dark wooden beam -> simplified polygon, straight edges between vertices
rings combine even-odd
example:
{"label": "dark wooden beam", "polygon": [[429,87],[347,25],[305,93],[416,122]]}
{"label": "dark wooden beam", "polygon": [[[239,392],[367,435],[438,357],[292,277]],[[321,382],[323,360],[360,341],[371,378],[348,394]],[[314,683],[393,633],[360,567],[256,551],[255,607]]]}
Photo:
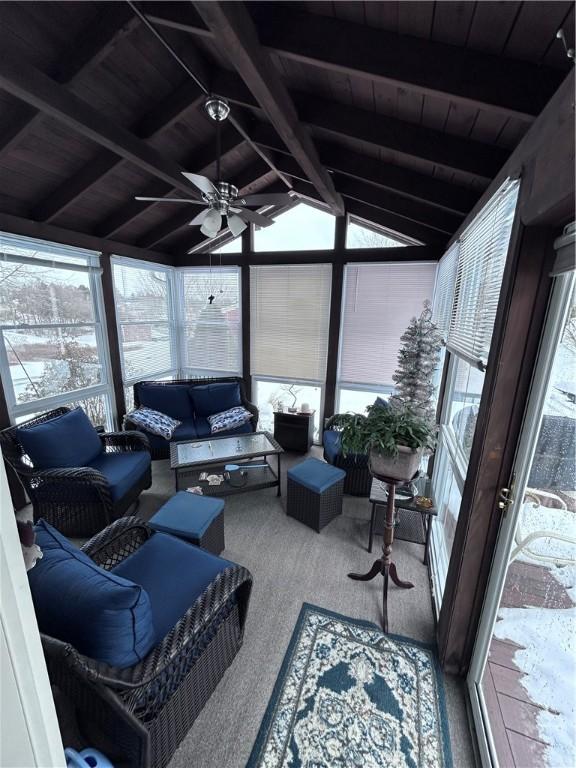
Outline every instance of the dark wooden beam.
{"label": "dark wooden beam", "polygon": [[[350,76],[393,84],[410,91],[440,97],[525,121],[531,121],[540,113],[563,79],[563,73],[531,62],[516,60],[462,47],[373,28],[324,15],[311,14],[293,7],[261,3],[251,6],[261,44],[271,52],[293,60]],[[148,3],[147,11],[156,23],[203,37],[211,36],[212,31],[182,3]]]}
{"label": "dark wooden beam", "polygon": [[[326,375],[324,393],[324,406],[322,423],[335,413],[339,346],[341,322],[344,263],[332,263],[332,276],[328,341]],[[345,252],[347,221],[345,216],[336,218],[335,233],[335,245],[334,250],[338,253]]]}
{"label": "dark wooden beam", "polygon": [[[114,3],[104,7],[96,23],[91,21],[84,33],[72,41],[59,62],[52,66],[46,73],[58,83],[73,85],[82,76],[102,62],[123,39],[138,25],[139,21],[127,4]],[[0,157],[8,152],[21,140],[24,135],[42,120],[43,113],[31,106],[23,104],[19,112],[0,135]]]}
{"label": "dark wooden beam", "polygon": [[[344,197],[371,205],[427,227],[449,235],[453,234],[461,223],[463,216],[450,213],[427,205],[419,201],[403,197],[394,192],[365,183],[356,179],[339,174],[334,174],[335,186]],[[300,168],[289,156],[279,156],[275,158],[275,165],[286,175],[306,181]]]}
{"label": "dark wooden beam", "polygon": [[[242,331],[242,370],[246,394],[249,400],[252,395],[251,366],[251,356],[250,341],[251,337],[250,298],[250,268],[247,262],[241,265],[241,309]],[[242,256],[247,261],[250,251],[251,229],[250,227],[241,234],[242,242]]]}
{"label": "dark wooden beam", "polygon": [[[453,213],[464,215],[470,211],[479,198],[479,193],[471,189],[437,179],[400,166],[382,162],[375,162],[373,158],[353,151],[334,142],[314,140],[323,165],[331,170],[404,196]],[[262,146],[277,152],[288,153],[285,146],[271,126],[260,122],[252,131],[252,138]]]}
{"label": "dark wooden beam", "polygon": [[[132,199],[116,211],[97,224],[94,231],[97,236],[106,238],[115,234],[136,219],[144,215],[155,205],[164,205],[152,202],[139,201]],[[197,150],[185,160],[185,169],[205,175],[210,167],[216,161],[214,142],[210,141]],[[161,181],[155,181],[143,189],[134,192],[140,196],[153,197],[166,197],[175,192],[174,187]],[[245,142],[234,130],[225,130],[222,135],[222,157],[235,150]]]}
{"label": "dark wooden beam", "polygon": [[[103,148],[84,166],[32,210],[31,217],[39,221],[50,222],[63,212],[96,184],[101,181],[110,173],[118,168],[125,161],[113,152]],[[199,105],[204,100],[204,95],[193,81],[188,80],[156,107],[146,114],[129,129],[138,139],[147,140],[173,125],[186,111]]]}
{"label": "dark wooden beam", "polygon": [[126,409],[122,371],[120,346],[116,314],[116,308],[114,296],[113,279],[111,257],[110,253],[103,253],[101,258],[102,276],[102,289],[105,312],[106,333],[107,333],[113,389],[118,422],[117,427],[121,428]]}
{"label": "dark wooden beam", "polygon": [[29,219],[0,212],[0,230],[26,236],[103,252],[109,252],[117,255],[141,259],[162,264],[174,265],[172,257],[164,253],[150,249],[142,248],[118,241],[105,239],[92,235],[49,224],[35,222]]}
{"label": "dark wooden beam", "polygon": [[66,126],[129,161],[150,174],[193,196],[193,189],[181,174],[178,166],[124,128],[118,125],[31,65],[19,60],[7,44],[0,51],[0,87],[15,96],[45,113],[63,122]]}
{"label": "dark wooden beam", "polygon": [[321,164],[312,140],[299,121],[292,99],[266,51],[260,46],[256,30],[243,3],[225,3],[214,0],[210,2],[196,2],[195,7],[205,23],[213,32],[218,44],[241,76],[291,152],[321,196],[335,214],[343,214],[343,202],[334,187],[332,180]]}
{"label": "dark wooden beam", "polygon": [[[425,160],[450,170],[462,171],[484,182],[490,181],[500,169],[510,154],[499,147],[448,134],[391,117],[337,103],[332,101],[300,92],[291,92],[302,123],[337,137],[351,138],[379,149],[388,149],[411,158]],[[214,91],[243,107],[259,110],[260,106],[240,79],[232,73],[220,71],[214,77]]]}

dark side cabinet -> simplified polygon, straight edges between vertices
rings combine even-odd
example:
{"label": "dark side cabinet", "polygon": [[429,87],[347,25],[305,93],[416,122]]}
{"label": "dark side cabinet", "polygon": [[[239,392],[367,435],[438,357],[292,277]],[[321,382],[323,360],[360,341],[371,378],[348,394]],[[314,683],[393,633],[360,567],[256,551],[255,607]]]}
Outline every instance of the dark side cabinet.
{"label": "dark side cabinet", "polygon": [[298,452],[307,452],[311,447],[313,442],[314,424],[314,412],[304,413],[274,412],[274,438],[281,445],[284,450]]}

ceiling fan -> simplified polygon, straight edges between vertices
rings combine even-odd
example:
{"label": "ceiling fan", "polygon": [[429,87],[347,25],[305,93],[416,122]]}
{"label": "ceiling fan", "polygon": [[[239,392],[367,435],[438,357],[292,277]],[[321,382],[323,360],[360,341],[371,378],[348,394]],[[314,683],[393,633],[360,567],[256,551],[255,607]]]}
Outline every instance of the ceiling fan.
{"label": "ceiling fan", "polygon": [[285,205],[292,202],[291,196],[283,193],[269,194],[256,194],[238,198],[238,187],[220,179],[220,159],[221,154],[220,125],[229,116],[230,108],[226,100],[216,97],[211,97],[206,100],[204,107],[209,116],[217,125],[216,137],[217,141],[216,164],[217,181],[214,183],[205,176],[187,172],[181,172],[201,193],[201,200],[185,198],[158,198],[137,196],[135,200],[164,203],[178,203],[207,206],[190,221],[189,225],[201,225],[200,230],[207,238],[215,238],[222,228],[224,216],[231,234],[237,238],[250,222],[262,227],[267,227],[274,223],[271,219],[247,208],[247,206],[272,206]]}

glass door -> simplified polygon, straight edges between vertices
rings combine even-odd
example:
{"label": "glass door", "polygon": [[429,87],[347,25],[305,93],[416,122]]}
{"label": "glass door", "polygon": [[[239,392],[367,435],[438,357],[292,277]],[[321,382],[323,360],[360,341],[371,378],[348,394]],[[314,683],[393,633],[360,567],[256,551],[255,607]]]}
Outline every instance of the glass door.
{"label": "glass door", "polygon": [[517,453],[511,490],[503,489],[501,497],[504,515],[468,681],[468,686],[483,765],[505,768],[560,768],[576,765],[576,342],[576,306],[574,302],[574,272],[556,279],[532,389]]}

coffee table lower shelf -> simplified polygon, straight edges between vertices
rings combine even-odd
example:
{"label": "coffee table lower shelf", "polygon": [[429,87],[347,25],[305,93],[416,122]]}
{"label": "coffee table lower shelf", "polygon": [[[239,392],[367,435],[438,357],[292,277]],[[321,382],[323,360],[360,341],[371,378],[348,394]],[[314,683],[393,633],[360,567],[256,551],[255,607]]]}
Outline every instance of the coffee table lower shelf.
{"label": "coffee table lower shelf", "polygon": [[211,464],[203,467],[184,467],[175,469],[176,491],[185,490],[190,487],[201,486],[204,495],[223,497],[239,493],[259,490],[267,488],[278,487],[278,495],[280,495],[280,485],[278,476],[272,467],[247,469],[246,482],[243,486],[232,485],[226,480],[219,485],[211,485],[207,482],[199,479],[201,473],[207,471],[211,474],[224,474],[224,464],[220,465]]}

